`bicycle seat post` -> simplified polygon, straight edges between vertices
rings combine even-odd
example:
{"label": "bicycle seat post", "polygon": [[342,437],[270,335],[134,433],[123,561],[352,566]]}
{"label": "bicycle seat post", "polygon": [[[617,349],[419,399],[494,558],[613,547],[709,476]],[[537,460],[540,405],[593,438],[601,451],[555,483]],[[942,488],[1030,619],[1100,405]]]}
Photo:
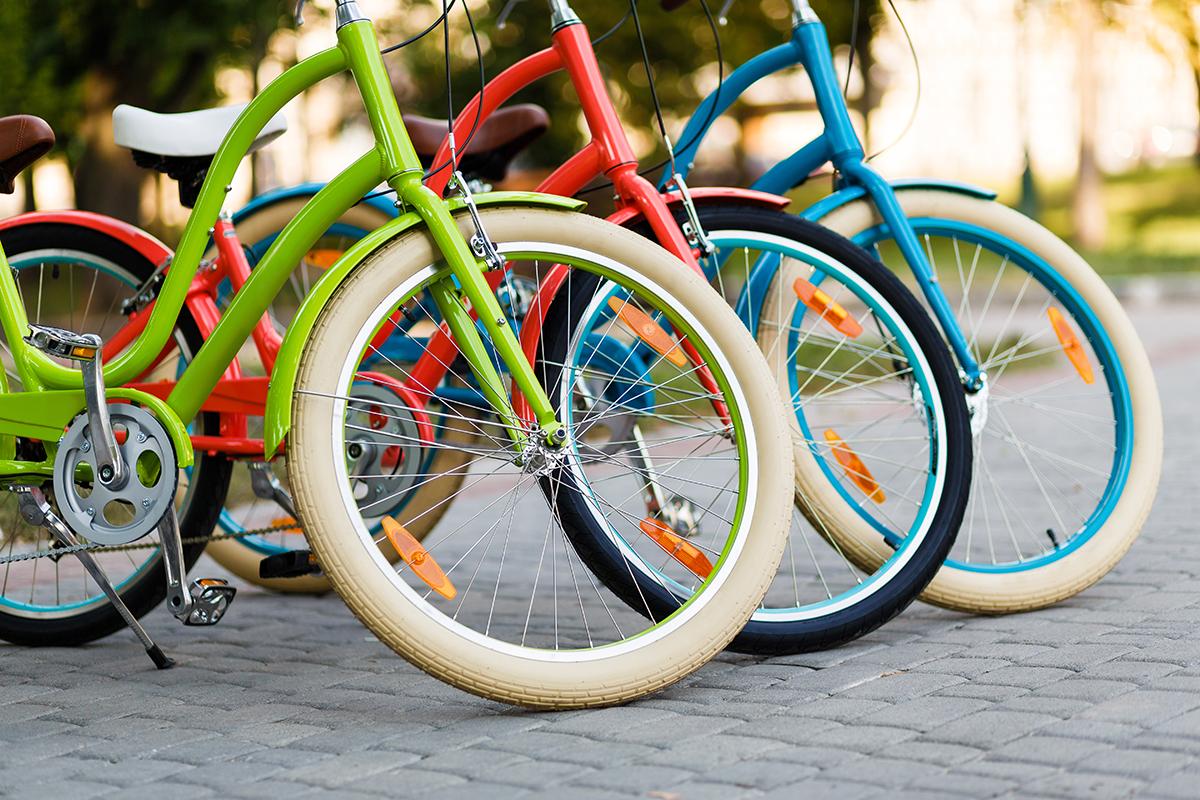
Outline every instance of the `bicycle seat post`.
{"label": "bicycle seat post", "polygon": [[821,21],[808,0],[791,0],[793,15],[793,26]]}
{"label": "bicycle seat post", "polygon": [[567,0],[547,0],[551,11],[551,28],[553,32],[566,25],[580,22],[580,19]]}

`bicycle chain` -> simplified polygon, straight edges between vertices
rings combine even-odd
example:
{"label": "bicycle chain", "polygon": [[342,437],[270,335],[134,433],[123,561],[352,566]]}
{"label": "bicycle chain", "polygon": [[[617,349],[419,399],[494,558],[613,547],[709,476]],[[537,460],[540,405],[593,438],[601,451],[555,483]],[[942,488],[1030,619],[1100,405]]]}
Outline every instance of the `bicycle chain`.
{"label": "bicycle chain", "polygon": [[[82,551],[99,552],[121,552],[158,547],[161,543],[151,542],[137,542],[121,545],[105,545],[89,543],[6,556],[0,556],[0,565],[47,557],[60,557]],[[295,529],[298,525],[293,524],[281,524],[235,533],[222,533],[203,536],[182,538],[181,544],[188,545],[235,539],[281,531]]]}

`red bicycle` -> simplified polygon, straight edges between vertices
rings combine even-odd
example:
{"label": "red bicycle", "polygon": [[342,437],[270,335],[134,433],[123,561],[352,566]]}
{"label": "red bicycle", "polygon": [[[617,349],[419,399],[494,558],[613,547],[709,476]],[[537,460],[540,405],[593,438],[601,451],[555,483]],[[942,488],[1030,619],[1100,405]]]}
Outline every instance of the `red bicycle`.
{"label": "red bicycle", "polygon": [[[663,193],[644,177],[603,79],[587,29],[564,0],[552,0],[552,45],[501,72],[462,110],[454,124],[455,140],[468,143],[459,166],[481,179],[494,179],[548,121],[529,107],[501,108],[519,89],[561,70],[568,73],[592,139],[541,183],[540,191],[572,196],[599,176],[611,181],[617,208],[609,218],[654,238],[692,269],[702,272],[748,322],[754,319],[783,389],[797,413],[797,470],[808,476],[802,504],[826,502],[833,486],[821,465],[836,459],[847,481],[906,532],[892,559],[866,574],[797,513],[788,553],[765,602],[734,646],[763,653],[830,647],[874,629],[911,602],[931,578],[951,544],[963,510],[959,484],[970,466],[966,412],[948,351],[915,300],[894,277],[847,240],[783,212],[787,199],[739,188],[690,189],[678,178]],[[703,578],[704,549],[691,539],[705,513],[674,487],[679,479],[698,480],[720,455],[691,453],[686,432],[695,404],[710,402],[704,394],[672,401],[671,410],[651,400],[644,376],[663,358],[688,369],[708,391],[701,360],[674,347],[657,320],[563,299],[559,291],[570,270],[501,264],[488,275],[526,349],[564,405],[579,416],[591,457],[631,464],[643,480],[620,511],[663,548],[665,557]],[[411,532],[432,534],[464,484],[473,441],[489,436],[484,423],[446,429],[429,407],[450,404],[460,413],[476,406],[479,389],[457,362],[456,346],[435,318],[413,316],[397,348],[384,357],[407,378],[363,399],[390,408],[381,437],[397,443],[376,455],[379,472],[413,471],[410,495],[392,514]],[[247,463],[251,480],[235,482],[221,515],[221,525],[239,537],[217,543],[209,552],[244,577],[273,576],[272,586],[310,591],[325,587],[320,576],[286,577],[314,571],[291,522],[284,481],[263,458],[260,440],[253,435],[279,339],[275,329],[295,310],[284,300],[254,329],[254,353],[248,353],[203,407],[221,421],[218,433],[197,432],[197,449]],[[199,275],[190,302],[202,331],[245,280],[254,260],[314,186],[266,197],[214,230],[216,253],[208,274]],[[633,606],[669,615],[690,590],[664,571],[628,569],[627,542],[615,537],[576,545],[576,554],[607,586]],[[389,215],[366,202],[336,224],[296,273],[295,296],[304,295],[314,275]],[[427,164],[448,164],[452,155],[446,122],[407,120],[414,145]],[[682,430],[666,462],[645,452],[643,430],[669,424]],[[567,520],[588,515],[595,499],[564,491],[555,498],[556,512]],[[428,176],[434,191],[467,187],[449,168]],[[155,393],[169,391],[171,375],[144,383]],[[716,492],[753,492],[753,486],[713,486]],[[559,363],[547,363],[543,351],[569,353]],[[917,440],[934,442],[937,453],[912,447]],[[751,276],[769,276],[771,285],[752,286]],[[397,405],[406,409],[404,424],[394,422]],[[586,290],[566,293],[575,298],[604,294]],[[152,263],[163,263],[169,255],[164,246]],[[271,536],[243,534],[274,527]]]}

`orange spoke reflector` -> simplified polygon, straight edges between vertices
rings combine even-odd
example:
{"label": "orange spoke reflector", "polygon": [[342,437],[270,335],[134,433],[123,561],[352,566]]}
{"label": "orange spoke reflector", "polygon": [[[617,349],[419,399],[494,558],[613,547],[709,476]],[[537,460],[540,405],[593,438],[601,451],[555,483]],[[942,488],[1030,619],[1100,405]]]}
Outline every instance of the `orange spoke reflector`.
{"label": "orange spoke reflector", "polygon": [[304,260],[311,265],[321,269],[328,269],[343,255],[345,251],[336,249],[314,249],[307,252]]}
{"label": "orange spoke reflector", "polygon": [[699,578],[706,579],[711,574],[713,567],[709,560],[702,551],[673,532],[666,523],[647,517],[640,522],[640,529],[652,539],[674,559]]}
{"label": "orange spoke reflector", "polygon": [[1047,312],[1050,322],[1065,353],[1080,376],[1089,385],[1094,383],[1094,374],[1085,350],[1068,321],[1056,307],[1050,307]]}
{"label": "orange spoke reflector", "polygon": [[831,449],[834,456],[852,482],[865,493],[868,498],[878,504],[882,504],[886,499],[886,495],[867,467],[861,459],[839,435],[831,429],[825,429],[824,436]]}
{"label": "orange spoke reflector", "polygon": [[290,516],[286,516],[272,519],[271,527],[289,526],[278,532],[301,534],[302,530],[296,520]]}
{"label": "orange spoke reflector", "polygon": [[677,367],[683,368],[687,363],[687,359],[675,340],[646,314],[630,302],[613,297],[609,299],[608,305],[626,327],[637,337]]}
{"label": "orange spoke reflector", "polygon": [[382,527],[389,541],[405,563],[409,565],[413,572],[433,590],[447,599],[452,599],[457,595],[457,590],[433,557],[412,535],[391,516],[383,516]]}
{"label": "orange spoke reflector", "polygon": [[802,278],[797,278],[793,286],[796,295],[807,307],[816,313],[836,330],[849,338],[857,338],[863,331],[863,327],[857,320],[850,316],[849,312],[827,294],[810,282]]}

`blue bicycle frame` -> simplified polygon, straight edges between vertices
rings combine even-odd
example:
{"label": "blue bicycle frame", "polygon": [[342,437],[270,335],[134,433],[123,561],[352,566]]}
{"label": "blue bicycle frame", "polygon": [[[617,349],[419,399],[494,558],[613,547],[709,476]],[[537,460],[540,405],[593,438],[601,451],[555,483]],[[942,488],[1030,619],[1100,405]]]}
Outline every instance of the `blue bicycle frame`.
{"label": "blue bicycle frame", "polygon": [[[779,195],[804,183],[814,171],[830,162],[839,174],[838,192],[801,213],[802,217],[817,220],[835,208],[865,194],[870,197],[909,266],[957,357],[968,391],[982,389],[985,376],[969,348],[967,340],[917,238],[896,197],[893,185],[866,163],[864,149],[851,122],[834,67],[826,30],[806,0],[793,0],[793,32],[789,41],[749,60],[729,75],[719,89],[708,96],[693,114],[678,141],[685,144],[676,154],[677,171],[685,178],[712,123],[752,85],[764,77],[796,65],[803,66],[812,85],[824,127],[823,133],[771,168],[753,184],[751,188]],[[937,184],[942,187],[990,198],[995,194],[960,184]],[[766,288],[770,275],[756,281],[752,275],[751,284]]]}

